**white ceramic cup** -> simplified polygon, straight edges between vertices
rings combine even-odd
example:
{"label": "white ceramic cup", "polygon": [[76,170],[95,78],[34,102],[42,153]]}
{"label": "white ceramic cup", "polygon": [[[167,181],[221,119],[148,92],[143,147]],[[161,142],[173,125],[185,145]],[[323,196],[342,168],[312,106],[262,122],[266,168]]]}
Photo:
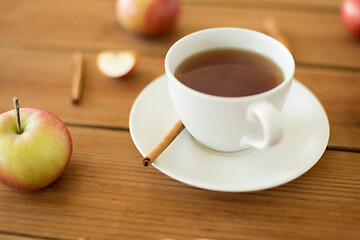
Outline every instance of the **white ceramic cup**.
{"label": "white ceramic cup", "polygon": [[[295,67],[294,59],[288,49],[276,40],[264,34],[251,30],[236,28],[213,28],[196,32],[186,36],[176,42],[168,51],[165,60],[165,68],[170,95],[175,109],[186,128],[195,139],[209,148],[220,151],[237,151],[249,146],[260,149],[267,148],[275,145],[281,140],[283,131],[283,124],[280,117],[280,112],[286,100],[293,78]],[[281,84],[270,90],[259,94],[241,97],[224,97],[205,94],[190,88],[181,83],[174,75],[175,70],[184,60],[197,53],[211,49],[224,48],[223,47],[244,49],[259,53],[273,60],[283,72],[284,80]]]}

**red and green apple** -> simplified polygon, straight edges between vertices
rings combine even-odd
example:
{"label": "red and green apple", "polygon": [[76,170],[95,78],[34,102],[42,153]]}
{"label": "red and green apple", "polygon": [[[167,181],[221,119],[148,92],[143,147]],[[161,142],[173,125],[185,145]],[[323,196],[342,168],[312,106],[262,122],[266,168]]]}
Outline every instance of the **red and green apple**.
{"label": "red and green apple", "polygon": [[18,133],[17,120],[17,115],[15,110],[11,110],[0,115],[0,182],[12,187],[24,190],[36,190],[41,189],[49,185],[59,178],[66,168],[70,160],[72,152],[72,140],[69,131],[61,120],[53,114],[42,110],[31,108],[20,108],[20,119],[22,132]]}
{"label": "red and green apple", "polygon": [[343,23],[349,31],[352,34],[359,39],[360,39],[360,0],[344,0],[342,4],[340,12]]}
{"label": "red and green apple", "polygon": [[162,34],[168,31],[175,25],[179,12],[179,7],[180,5],[178,0],[117,0],[116,7],[116,13],[117,19],[120,25],[125,29],[140,35],[153,36]]}

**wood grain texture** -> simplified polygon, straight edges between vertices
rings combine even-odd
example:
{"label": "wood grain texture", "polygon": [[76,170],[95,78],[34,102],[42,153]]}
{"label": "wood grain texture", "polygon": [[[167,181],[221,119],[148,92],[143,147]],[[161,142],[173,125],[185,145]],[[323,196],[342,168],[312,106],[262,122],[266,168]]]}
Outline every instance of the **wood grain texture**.
{"label": "wood grain texture", "polygon": [[0,112],[8,110],[12,108],[12,97],[16,95],[20,101],[22,107],[34,107],[46,110],[54,113],[69,123],[119,127],[128,128],[128,117],[133,102],[141,90],[152,80],[164,72],[163,62],[163,58],[154,58],[140,57],[139,62],[139,66],[133,74],[125,79],[111,79],[106,77],[100,73],[96,66],[95,60],[96,54],[84,54],[84,87],[82,101],[80,105],[73,105],[71,102],[71,74],[72,52],[54,52],[40,51],[6,50],[0,50]]}
{"label": "wood grain texture", "polygon": [[[176,28],[167,36],[151,39],[147,39],[128,34],[121,30],[116,21],[114,11],[114,1],[100,1],[96,0],[78,1],[67,0],[54,2],[35,0],[1,0],[0,17],[0,45],[18,45],[23,46],[32,45],[51,48],[64,49],[99,50],[105,48],[125,48],[134,49],[146,54],[164,56],[168,48],[178,39],[192,32],[206,28],[225,26],[249,28],[263,32],[262,25],[263,19],[270,16],[281,23],[280,27],[293,49],[293,53],[297,62],[309,64],[335,66],[357,69],[360,69],[360,46],[357,40],[346,31],[342,24],[338,13],[299,11],[288,11],[263,8],[212,6],[183,5],[180,18]],[[27,24],[31,23],[31,27]]]}
{"label": "wood grain texture", "polygon": [[296,68],[295,76],[298,80],[306,85],[318,98],[324,107],[329,119],[330,125],[330,134],[329,147],[339,149],[343,149],[360,151],[360,78],[360,72],[354,72],[339,70],[335,70],[301,67]]}
{"label": "wood grain texture", "polygon": [[[250,1],[246,0],[180,0],[182,4],[195,5],[207,5],[207,6],[211,5],[219,6],[217,5],[226,6],[233,6],[240,7],[247,6],[267,8],[284,8],[288,9],[295,8],[298,10],[312,10],[316,11],[323,10],[338,10],[339,7],[342,1],[340,0],[294,0],[290,1],[286,0],[254,0]],[[105,0],[98,0],[103,1]],[[114,0],[107,0],[112,1]]]}
{"label": "wood grain texture", "polygon": [[[163,57],[140,56],[138,67],[132,76],[122,80],[110,79],[102,75],[97,68],[95,62],[96,55],[90,52],[84,55],[85,61],[84,77],[85,83],[82,102],[78,107],[71,104],[71,72],[72,52],[63,52],[42,50],[6,49],[0,49],[0,113],[12,108],[12,97],[17,95],[22,106],[39,108],[52,112],[68,123],[85,125],[113,127],[127,129],[130,110],[135,98],[146,85],[164,72]],[[360,142],[360,94],[360,72],[354,71],[323,69],[298,66],[296,70],[295,77],[309,88],[319,99],[324,106],[329,117],[331,130],[330,146],[335,148],[359,150]]]}
{"label": "wood grain texture", "polygon": [[185,239],[193,239],[203,237],[228,240],[233,239],[343,239],[358,239],[360,235],[360,174],[360,153],[327,151],[320,161],[308,172],[292,182],[270,190],[243,194],[206,191],[185,185],[170,178],[153,168],[144,168],[140,163],[141,156],[132,144],[129,133],[125,131],[114,131],[71,127],[70,131],[74,141],[74,153],[69,166],[64,175],[50,187],[38,192],[25,192],[14,190],[2,185],[0,187],[0,231],[15,232],[38,237],[62,239],[76,239],[81,236],[86,236],[92,240],[123,239],[160,239],[164,238]]}
{"label": "wood grain texture", "polygon": [[340,0],[290,0],[292,1],[286,0],[254,0],[250,1],[246,0],[182,0],[182,2],[186,4],[190,4],[218,6],[223,6],[242,7],[246,6],[266,8],[287,9],[296,9],[299,11],[309,10],[318,11],[337,11],[342,1]]}
{"label": "wood grain texture", "polygon": [[[183,239],[210,238],[215,240],[252,239],[360,239],[360,43],[343,28],[338,11],[341,0],[223,0],[182,0],[181,16],[175,29],[163,37],[147,39],[123,32],[115,20],[114,8],[115,0],[70,0],[54,1],[32,0],[0,0],[0,113],[12,108],[12,96],[19,97],[21,106],[34,107],[50,111],[58,116],[68,124],[74,143],[73,157],[64,175],[50,187],[36,192],[23,192],[0,185],[0,240],[76,240],[81,237],[87,237],[91,240],[146,239]],[[329,117],[331,132],[328,149],[318,163],[307,173],[295,180],[279,187],[263,191],[241,194],[206,191],[188,186],[174,180],[153,168],[144,168],[140,163],[142,157],[134,146],[128,131],[128,119],[131,106],[139,92],[150,82],[164,72],[163,62],[166,51],[176,40],[192,32],[206,28],[224,26],[241,27],[263,31],[262,20],[267,17],[272,17],[279,23],[279,27],[291,46],[297,64],[295,77],[309,88],[319,98]],[[123,80],[108,79],[99,72],[95,63],[97,51],[111,49],[136,49],[140,55],[140,62],[134,74]],[[84,53],[84,72],[85,84],[81,106],[71,105],[71,73],[72,53],[78,49]]]}
{"label": "wood grain texture", "polygon": [[[24,236],[9,234],[4,233],[0,233],[0,239],[3,240],[57,240],[55,239],[45,238],[41,238],[29,236]],[[73,239],[76,240],[78,239]]]}

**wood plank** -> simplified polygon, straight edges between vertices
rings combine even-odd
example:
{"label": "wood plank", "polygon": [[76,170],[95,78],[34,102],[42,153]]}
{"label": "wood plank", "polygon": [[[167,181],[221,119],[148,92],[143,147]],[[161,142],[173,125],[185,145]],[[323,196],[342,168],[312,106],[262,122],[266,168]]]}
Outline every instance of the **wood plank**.
{"label": "wood plank", "polygon": [[54,240],[56,239],[45,238],[41,238],[29,236],[10,235],[8,234],[0,233],[0,239],[3,240]]}
{"label": "wood plank", "polygon": [[69,123],[78,124],[100,125],[114,127],[128,128],[128,117],[133,102],[140,91],[151,81],[164,72],[163,61],[161,58],[153,58],[141,57],[139,61],[139,65],[135,73],[125,79],[111,79],[106,77],[100,73],[96,66],[96,54],[85,54],[84,59],[84,91],[82,100],[80,105],[73,105],[71,99],[71,74],[72,52],[55,52],[0,49],[0,84],[1,112],[5,111],[12,108],[12,96],[18,96],[20,103],[23,107],[34,107],[46,110],[54,113]]}
{"label": "wood plank", "polygon": [[214,6],[231,6],[242,7],[246,6],[266,8],[283,8],[290,9],[295,8],[302,11],[307,10],[314,10],[321,11],[325,10],[330,11],[338,11],[338,9],[341,4],[342,0],[294,0],[290,1],[286,0],[254,0],[250,1],[246,0],[182,0],[183,3],[191,5],[192,4]]}
{"label": "wood plank", "polygon": [[[357,40],[348,34],[342,24],[338,13],[326,12],[314,12],[286,11],[274,9],[243,7],[232,7],[183,5],[182,14],[176,28],[168,35],[161,38],[147,39],[124,33],[119,27],[115,18],[113,1],[106,1],[90,0],[86,1],[86,8],[84,1],[75,1],[67,0],[54,2],[34,0],[1,0],[0,17],[0,44],[7,45],[28,46],[29,44],[37,46],[60,49],[88,49],[97,50],[105,48],[132,48],[147,54],[164,56],[171,44],[181,37],[195,31],[207,28],[223,26],[242,27],[263,31],[262,24],[263,19],[270,16],[274,17],[281,25],[280,27],[287,37],[293,49],[293,53],[297,62],[309,64],[336,66],[360,69],[360,46]],[[27,26],[31,21],[31,27]]]}
{"label": "wood plank", "polygon": [[[68,123],[75,124],[121,128],[128,129],[128,118],[132,104],[136,97],[145,86],[159,75],[163,74],[163,57],[140,56],[139,66],[134,74],[123,80],[109,79],[102,75],[96,67],[94,53],[85,53],[85,85],[83,99],[80,105],[72,105],[70,96],[71,76],[70,68],[72,57],[72,52],[54,52],[35,50],[11,49],[0,49],[0,113],[12,108],[12,97],[17,96],[20,100],[20,104],[24,107],[35,107],[52,112]],[[299,66],[296,70],[295,77],[306,85],[315,93],[326,109],[330,121],[331,131],[330,146],[335,148],[359,150],[360,142],[360,97],[359,93],[360,87],[360,72],[340,70],[320,69],[316,68]]]}
{"label": "wood plank", "polygon": [[320,69],[304,67],[296,67],[295,79],[296,78],[307,86],[318,98],[324,107],[329,119],[330,125],[330,134],[329,147],[334,148],[360,151],[360,93],[360,72],[355,72],[339,70]]}
{"label": "wood plank", "polygon": [[[220,6],[233,7],[233,6],[240,7],[250,7],[271,8],[275,8],[290,9],[295,8],[302,11],[306,10],[321,11],[338,11],[342,1],[340,0],[294,0],[290,1],[286,0],[254,0],[250,1],[246,0],[181,0],[181,4],[192,5]],[[108,1],[114,1],[110,0]]]}
{"label": "wood plank", "polygon": [[50,187],[38,192],[25,192],[14,190],[2,185],[0,187],[0,231],[19,233],[29,236],[33,235],[38,237],[62,239],[76,239],[80,236],[85,236],[93,240],[124,239],[191,239],[203,237],[228,240],[233,239],[344,239],[359,239],[360,231],[358,227],[360,223],[360,153],[333,151],[327,151],[320,161],[308,172],[299,178],[285,185],[269,190],[242,194],[207,191],[191,187],[171,179],[153,168],[144,168],[140,163],[140,155],[132,143],[128,132],[72,127],[70,131],[74,141],[74,153],[70,164],[64,175]]}

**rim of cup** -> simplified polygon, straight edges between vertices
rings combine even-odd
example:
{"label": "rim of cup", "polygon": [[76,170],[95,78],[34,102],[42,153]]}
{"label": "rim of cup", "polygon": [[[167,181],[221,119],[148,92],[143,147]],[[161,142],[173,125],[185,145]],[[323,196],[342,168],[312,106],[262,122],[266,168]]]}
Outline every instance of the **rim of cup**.
{"label": "rim of cup", "polygon": [[[198,31],[192,33],[183,37],[174,43],[169,49],[166,55],[165,60],[165,69],[166,75],[170,75],[170,81],[174,82],[177,86],[182,88],[192,94],[203,98],[207,98],[210,100],[234,101],[245,100],[253,100],[257,98],[263,98],[267,96],[267,95],[271,95],[279,91],[292,80],[294,75],[295,69],[295,62],[293,57],[289,50],[279,41],[263,33],[256,31],[244,28],[228,27],[221,27],[217,28],[211,28]],[[284,79],[280,84],[273,88],[267,91],[260,93],[252,95],[246,96],[232,97],[218,96],[205,93],[195,90],[187,86],[178,80],[175,76],[169,65],[169,59],[178,46],[189,39],[199,34],[203,34],[207,32],[214,31],[230,31],[242,31],[247,32],[252,34],[256,34],[267,41],[272,41],[276,47],[280,48],[288,57],[290,62],[290,68],[291,66],[289,77]],[[279,66],[281,70],[284,75],[283,67]],[[212,49],[216,49],[216,47],[207,49],[208,50]],[[252,51],[253,50],[244,48],[246,50]],[[269,56],[265,56],[271,60],[272,60]],[[237,48],[231,46],[229,48]],[[203,52],[200,51],[196,53]],[[260,53],[258,54],[265,55]],[[278,65],[280,64],[274,63]]]}

